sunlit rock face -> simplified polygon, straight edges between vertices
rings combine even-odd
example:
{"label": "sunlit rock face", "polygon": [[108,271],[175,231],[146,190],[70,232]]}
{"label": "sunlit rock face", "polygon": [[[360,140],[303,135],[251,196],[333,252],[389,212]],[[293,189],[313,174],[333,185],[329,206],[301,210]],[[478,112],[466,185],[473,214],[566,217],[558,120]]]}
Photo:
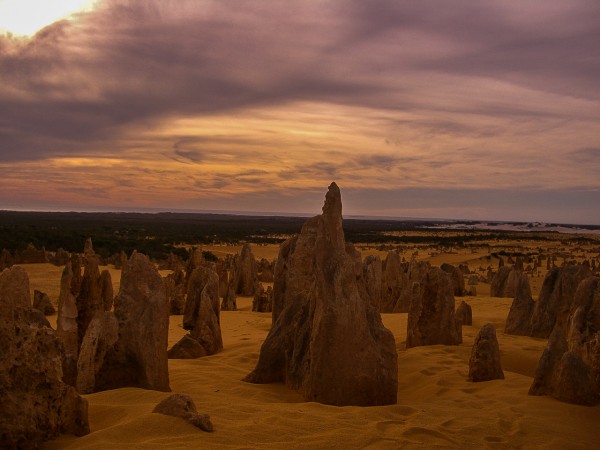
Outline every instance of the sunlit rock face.
{"label": "sunlit rock face", "polygon": [[162,278],[155,266],[148,257],[140,253],[134,252],[123,268],[119,292],[114,301],[114,315],[118,323],[118,338],[113,347],[107,351],[101,370],[96,374],[95,380],[96,390],[101,390],[132,386],[162,391],[170,391],[167,354],[169,315],[169,306]]}
{"label": "sunlit rock face", "polygon": [[298,235],[282,245],[275,270],[274,324],[262,347],[256,368],[244,380],[255,383],[283,381],[290,387],[300,392],[306,400],[335,405],[382,405],[395,403],[397,395],[397,356],[394,337],[383,325],[379,313],[368,298],[361,296],[364,289],[361,276],[362,268],[357,271],[356,260],[346,247],[342,225],[342,207],[340,190],[334,182],[329,187],[322,214],[307,221]]}

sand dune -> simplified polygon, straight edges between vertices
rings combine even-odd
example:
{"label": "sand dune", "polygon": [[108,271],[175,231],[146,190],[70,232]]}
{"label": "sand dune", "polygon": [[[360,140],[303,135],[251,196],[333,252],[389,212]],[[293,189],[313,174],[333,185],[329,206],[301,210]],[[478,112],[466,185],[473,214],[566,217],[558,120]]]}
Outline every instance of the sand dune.
{"label": "sand dune", "polygon": [[[154,406],[169,394],[132,388],[89,394],[91,434],[80,438],[64,436],[46,445],[49,449],[165,448],[172,449],[205,448],[462,448],[545,448],[549,449],[594,448],[597,444],[600,407],[586,407],[564,404],[547,397],[534,397],[526,395],[538,360],[546,340],[504,335],[501,331],[511,300],[472,296],[466,300],[473,305],[474,326],[463,327],[464,343],[459,346],[428,346],[405,350],[406,314],[384,314],[385,325],[395,333],[399,355],[398,404],[384,407],[336,407],[307,402],[283,384],[255,385],[240,381],[255,365],[261,344],[270,326],[270,314],[250,312],[251,298],[237,298],[241,311],[221,313],[225,350],[215,355],[195,360],[169,360],[172,391],[190,394],[201,412],[210,414],[215,428],[215,433],[204,433],[180,419],[151,413]],[[472,342],[480,326],[488,321],[497,326],[506,379],[480,383],[467,383],[468,363]],[[171,346],[184,334],[180,316],[171,316],[169,341]]]}

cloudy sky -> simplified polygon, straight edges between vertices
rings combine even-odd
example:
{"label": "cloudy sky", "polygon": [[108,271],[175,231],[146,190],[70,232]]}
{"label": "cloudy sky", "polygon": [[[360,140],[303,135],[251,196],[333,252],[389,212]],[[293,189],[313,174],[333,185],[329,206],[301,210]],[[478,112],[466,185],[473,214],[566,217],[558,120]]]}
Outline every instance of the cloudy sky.
{"label": "cloudy sky", "polygon": [[104,0],[67,19],[51,23],[28,37],[16,26],[36,15],[36,6],[0,16],[0,98],[0,209],[39,210],[220,210],[319,213],[328,184],[334,179],[342,190],[345,214],[354,215],[512,220],[600,224],[600,2],[596,0],[403,0],[137,0]]}

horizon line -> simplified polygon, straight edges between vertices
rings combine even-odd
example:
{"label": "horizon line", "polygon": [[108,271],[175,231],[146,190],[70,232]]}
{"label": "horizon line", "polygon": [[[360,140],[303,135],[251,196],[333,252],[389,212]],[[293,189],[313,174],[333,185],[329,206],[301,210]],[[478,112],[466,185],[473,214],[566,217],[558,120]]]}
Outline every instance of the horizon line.
{"label": "horizon line", "polygon": [[[186,214],[231,215],[244,217],[293,217],[302,218],[315,216],[315,213],[295,212],[252,211],[244,210],[199,210],[189,209],[141,208],[132,209],[122,208],[93,210],[64,208],[58,209],[8,209],[0,208],[0,213],[8,212],[27,213],[48,213],[105,214]],[[457,218],[429,217],[395,216],[384,216],[357,214],[350,214],[342,216],[346,219],[378,221],[378,220],[420,222],[439,222],[461,224],[465,223],[486,224],[539,224],[543,226],[593,227],[600,227],[600,224],[563,222],[553,221],[541,221],[535,220],[527,221],[499,219],[479,219]]]}

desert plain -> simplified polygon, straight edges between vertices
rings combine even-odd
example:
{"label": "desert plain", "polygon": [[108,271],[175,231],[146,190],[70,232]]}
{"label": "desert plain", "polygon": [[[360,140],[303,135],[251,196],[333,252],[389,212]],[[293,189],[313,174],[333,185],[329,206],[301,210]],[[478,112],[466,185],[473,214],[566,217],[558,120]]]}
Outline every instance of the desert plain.
{"label": "desert plain", "polygon": [[[80,437],[64,435],[43,445],[47,449],[196,448],[225,449],[260,448],[496,448],[590,449],[599,445],[600,406],[581,406],[564,403],[547,396],[532,396],[528,394],[539,359],[547,343],[546,339],[504,334],[504,329],[512,298],[491,297],[489,283],[479,282],[476,287],[477,294],[460,297],[473,307],[473,324],[462,328],[463,344],[422,346],[406,349],[407,313],[382,313],[383,324],[394,334],[398,358],[398,404],[372,407],[345,406],[339,407],[306,401],[283,383],[249,384],[241,380],[255,367],[261,346],[271,326],[271,313],[252,312],[252,297],[237,296],[238,311],[221,311],[223,350],[213,355],[195,359],[169,359],[170,386],[173,393],[185,393],[193,398],[199,412],[210,415],[214,428],[212,433],[203,432],[178,418],[151,413],[153,409],[168,393],[136,388],[123,388],[88,394],[90,434]],[[466,248],[396,247],[402,256],[430,262],[431,266],[467,264],[475,274],[488,266],[497,268],[498,262],[491,254],[502,251],[526,253],[542,246],[549,251],[560,251],[580,260],[597,258],[600,242],[574,243],[570,246],[565,235],[554,235],[556,239],[545,241],[486,242]],[[476,333],[487,322],[496,327],[505,379],[474,383],[467,381],[471,350]],[[30,288],[46,292],[55,304],[58,297],[62,267],[44,264],[22,264],[30,277]],[[182,316],[171,315],[169,325],[169,348],[186,333],[182,326]],[[277,255],[279,245],[252,245],[255,258],[274,259]],[[241,245],[211,245],[202,248],[221,258],[228,254],[240,253]],[[529,276],[533,297],[537,299],[545,273],[543,266]],[[383,259],[387,250],[366,244],[356,244],[363,256],[378,253]],[[115,294],[119,289],[120,271],[111,266],[105,266],[111,272]],[[56,316],[48,316],[52,326],[56,327]]]}

